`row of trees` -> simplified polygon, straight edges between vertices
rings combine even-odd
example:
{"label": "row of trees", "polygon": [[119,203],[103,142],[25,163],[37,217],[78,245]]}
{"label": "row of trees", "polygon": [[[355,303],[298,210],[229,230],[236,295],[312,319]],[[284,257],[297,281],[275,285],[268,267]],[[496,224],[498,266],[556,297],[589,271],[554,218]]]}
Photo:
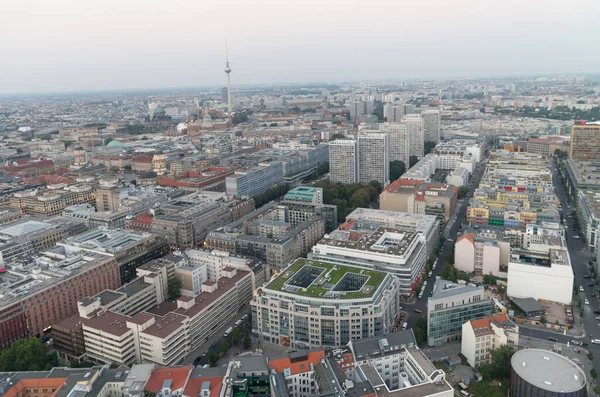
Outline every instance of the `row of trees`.
{"label": "row of trees", "polygon": [[600,120],[600,107],[593,107],[592,109],[586,110],[578,109],[574,107],[570,108],[566,106],[558,106],[552,109],[544,108],[537,108],[526,106],[517,109],[503,108],[497,107],[494,109],[495,113],[504,114],[513,114],[521,116],[536,118],[542,118],[562,120],[580,120],[595,121]]}
{"label": "row of trees", "polygon": [[0,372],[27,371],[37,371],[48,370],[59,365],[57,354],[47,355],[44,346],[40,339],[35,338],[21,339],[13,342],[9,349],[3,350],[0,354]]}
{"label": "row of trees", "polygon": [[323,189],[323,199],[326,204],[332,204],[337,206],[338,210],[338,219],[342,220],[357,208],[366,207],[373,201],[377,199],[382,190],[382,185],[377,181],[372,181],[368,184],[332,184],[326,180],[320,180],[312,186]]}
{"label": "row of trees", "polygon": [[253,198],[255,202],[255,207],[258,208],[268,203],[273,200],[278,198],[284,195],[288,192],[290,188],[289,184],[283,184],[275,186],[269,189],[265,192],[261,194],[254,196]]}

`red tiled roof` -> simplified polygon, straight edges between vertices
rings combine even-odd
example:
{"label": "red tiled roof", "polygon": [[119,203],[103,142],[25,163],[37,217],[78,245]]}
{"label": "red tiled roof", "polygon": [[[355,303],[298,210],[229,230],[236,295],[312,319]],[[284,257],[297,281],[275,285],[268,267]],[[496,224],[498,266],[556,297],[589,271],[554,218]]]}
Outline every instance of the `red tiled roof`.
{"label": "red tiled roof", "polygon": [[284,373],[284,369],[289,368],[292,374],[297,374],[307,372],[311,370],[309,364],[317,365],[320,361],[320,360],[325,358],[325,352],[322,350],[314,352],[308,352],[307,355],[306,360],[292,362],[289,356],[282,358],[270,361],[268,364],[270,368],[280,373]]}
{"label": "red tiled roof", "polygon": [[468,239],[473,245],[474,243],[474,234],[470,233],[468,233],[456,239],[456,243],[463,240],[464,239]]}
{"label": "red tiled roof", "polygon": [[54,396],[58,392],[62,386],[67,380],[67,378],[35,378],[33,379],[22,379],[18,382],[5,393],[3,397],[15,397],[20,395],[25,390],[29,389],[50,388],[56,388],[50,396]]}
{"label": "red tiled roof", "polygon": [[143,155],[141,156],[134,157],[131,161],[133,162],[142,163],[151,163],[153,159],[153,156],[149,155]]}
{"label": "red tiled roof", "polygon": [[168,380],[172,380],[171,390],[174,391],[183,389],[186,384],[193,367],[194,366],[185,366],[183,367],[175,367],[157,368],[153,370],[144,388],[144,389],[157,394],[160,392],[164,381]]}
{"label": "red tiled roof", "polygon": [[195,397],[200,396],[201,387],[204,382],[210,382],[210,392],[209,397],[218,397],[223,381],[223,377],[200,377],[198,378],[190,378],[184,390],[183,395],[187,397]]}

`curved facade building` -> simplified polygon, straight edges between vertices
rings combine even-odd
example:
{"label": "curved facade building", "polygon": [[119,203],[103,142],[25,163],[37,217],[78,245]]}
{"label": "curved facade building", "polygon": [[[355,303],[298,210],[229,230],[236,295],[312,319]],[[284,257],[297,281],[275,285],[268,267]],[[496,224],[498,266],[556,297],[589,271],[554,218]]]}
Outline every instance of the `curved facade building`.
{"label": "curved facade building", "polygon": [[587,397],[585,373],[579,366],[569,359],[554,352],[540,349],[524,349],[515,353],[511,360],[510,383],[509,397],[559,397],[563,396],[576,397]]}

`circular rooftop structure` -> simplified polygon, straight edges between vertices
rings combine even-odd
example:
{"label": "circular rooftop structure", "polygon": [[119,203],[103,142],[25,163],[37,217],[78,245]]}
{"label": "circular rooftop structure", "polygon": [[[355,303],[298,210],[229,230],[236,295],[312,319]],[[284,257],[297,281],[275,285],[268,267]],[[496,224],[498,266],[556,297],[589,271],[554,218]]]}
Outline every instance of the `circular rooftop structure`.
{"label": "circular rooftop structure", "polygon": [[550,351],[541,349],[524,349],[516,352],[511,359],[510,390],[509,397],[517,397],[535,395],[532,390],[551,392],[553,396],[567,395],[572,396],[586,396],[586,377],[584,372],[577,364],[566,357]]}

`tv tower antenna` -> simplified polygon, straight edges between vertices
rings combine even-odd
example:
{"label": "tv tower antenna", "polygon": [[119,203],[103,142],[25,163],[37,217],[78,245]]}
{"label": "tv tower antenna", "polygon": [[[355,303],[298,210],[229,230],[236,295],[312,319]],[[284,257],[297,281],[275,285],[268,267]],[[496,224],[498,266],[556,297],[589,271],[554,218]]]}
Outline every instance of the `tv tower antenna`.
{"label": "tv tower antenna", "polygon": [[231,119],[232,115],[232,106],[231,93],[230,78],[230,74],[232,70],[229,64],[228,53],[228,47],[227,38],[226,41],[226,63],[225,70],[224,70],[227,75],[227,79],[228,109],[229,116]]}

